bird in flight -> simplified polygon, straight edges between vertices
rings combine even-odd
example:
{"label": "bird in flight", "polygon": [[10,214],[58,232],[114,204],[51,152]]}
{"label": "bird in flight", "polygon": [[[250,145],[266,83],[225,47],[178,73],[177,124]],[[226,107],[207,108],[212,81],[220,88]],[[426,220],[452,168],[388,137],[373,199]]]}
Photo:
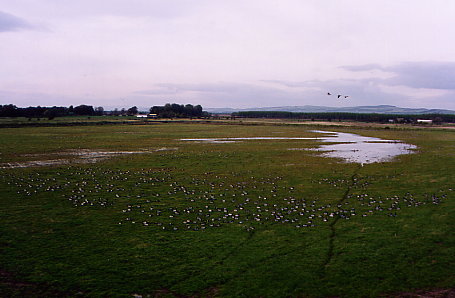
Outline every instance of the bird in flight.
{"label": "bird in flight", "polygon": [[[347,98],[351,96],[339,94],[337,96],[338,99],[342,97],[346,99]],[[329,96],[333,94],[329,92],[327,92],[327,96],[328,94]]]}

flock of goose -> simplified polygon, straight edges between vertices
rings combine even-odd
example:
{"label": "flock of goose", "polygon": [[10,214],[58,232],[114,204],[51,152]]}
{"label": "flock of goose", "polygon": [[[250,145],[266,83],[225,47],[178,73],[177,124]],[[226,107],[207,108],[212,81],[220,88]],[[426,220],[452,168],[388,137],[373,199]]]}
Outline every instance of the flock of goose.
{"label": "flock of goose", "polygon": [[306,228],[318,226],[337,218],[348,220],[354,216],[368,216],[379,213],[391,216],[397,216],[400,209],[428,204],[439,204],[446,195],[442,190],[439,194],[417,195],[410,193],[385,197],[370,196],[366,191],[370,182],[368,177],[361,179],[322,179],[312,180],[311,184],[315,187],[351,188],[351,193],[342,200],[336,197],[331,199],[305,198],[301,190],[286,184],[282,177],[253,177],[250,172],[246,177],[236,173],[223,174],[205,173],[196,177],[189,177],[181,171],[174,169],[151,169],[135,171],[115,170],[105,170],[97,168],[86,168],[68,167],[64,173],[59,171],[46,175],[36,172],[21,176],[10,173],[4,176],[10,186],[15,188],[17,193],[26,197],[52,192],[56,192],[75,207],[95,207],[114,208],[119,211],[119,225],[134,224],[171,231],[186,230],[197,231],[234,224],[249,231],[266,224],[282,224],[297,228]]}

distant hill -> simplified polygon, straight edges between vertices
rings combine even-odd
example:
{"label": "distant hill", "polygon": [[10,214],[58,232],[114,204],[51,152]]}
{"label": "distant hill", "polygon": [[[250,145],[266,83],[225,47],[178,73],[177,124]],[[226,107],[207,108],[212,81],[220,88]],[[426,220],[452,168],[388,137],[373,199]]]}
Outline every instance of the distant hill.
{"label": "distant hill", "polygon": [[455,114],[454,110],[437,109],[415,108],[403,108],[390,105],[367,106],[345,107],[334,107],[316,106],[306,105],[304,106],[291,106],[269,107],[239,109],[227,108],[205,108],[205,110],[211,113],[230,113],[242,111],[277,111],[294,112],[315,113],[334,112],[357,113],[367,113],[390,114]]}

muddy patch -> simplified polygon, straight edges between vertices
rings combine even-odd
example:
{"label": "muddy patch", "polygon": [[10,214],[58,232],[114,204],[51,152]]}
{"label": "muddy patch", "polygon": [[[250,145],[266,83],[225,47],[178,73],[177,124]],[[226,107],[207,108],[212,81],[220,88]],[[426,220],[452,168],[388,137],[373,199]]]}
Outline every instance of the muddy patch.
{"label": "muddy patch", "polygon": [[4,297],[83,297],[87,295],[81,291],[76,291],[72,290],[65,292],[49,284],[32,282],[26,281],[11,272],[0,269],[0,294]]}
{"label": "muddy patch", "polygon": [[451,288],[453,289],[447,289],[429,290],[425,290],[413,292],[407,292],[396,294],[379,296],[381,297],[385,297],[406,298],[455,298],[455,288]]}
{"label": "muddy patch", "polygon": [[[69,164],[85,164],[94,163],[119,156],[135,154],[148,154],[165,151],[175,151],[179,148],[175,148],[161,147],[163,148],[146,149],[138,151],[110,151],[86,149],[78,149],[48,154],[28,154],[23,156],[38,158],[42,157],[45,159],[39,160],[34,160],[18,162],[2,163],[0,164],[0,168],[4,169],[9,168],[25,168],[32,167],[53,166]],[[49,156],[58,158],[50,159]]]}

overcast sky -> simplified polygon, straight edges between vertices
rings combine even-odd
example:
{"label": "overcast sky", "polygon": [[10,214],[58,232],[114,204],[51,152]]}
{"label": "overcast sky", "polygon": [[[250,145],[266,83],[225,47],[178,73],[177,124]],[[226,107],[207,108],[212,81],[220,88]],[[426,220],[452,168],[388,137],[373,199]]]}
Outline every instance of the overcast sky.
{"label": "overcast sky", "polygon": [[[227,107],[238,108],[301,105],[347,106],[388,104],[398,106],[455,109],[455,0],[445,0],[191,0],[0,0],[0,104],[59,106],[86,104],[97,106],[120,107],[161,105],[167,102],[200,104],[204,107]],[[336,94],[350,95],[347,99],[338,100]]]}

